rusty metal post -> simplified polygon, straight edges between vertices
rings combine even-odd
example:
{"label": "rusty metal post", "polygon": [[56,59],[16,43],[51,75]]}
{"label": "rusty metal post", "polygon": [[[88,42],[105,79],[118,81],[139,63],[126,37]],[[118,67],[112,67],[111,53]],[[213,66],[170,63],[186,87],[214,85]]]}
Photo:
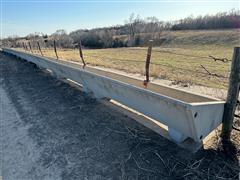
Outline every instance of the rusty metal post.
{"label": "rusty metal post", "polygon": [[149,81],[150,83],[149,76],[149,70],[151,57],[153,42],[153,40],[149,40],[149,44],[147,54],[145,66],[145,73],[146,79],[144,81],[144,85],[146,88]]}
{"label": "rusty metal post", "polygon": [[43,54],[41,50],[41,48],[39,42],[37,42],[38,48],[42,56],[43,56]]}
{"label": "rusty metal post", "polygon": [[28,42],[31,53],[33,53],[30,41]]}
{"label": "rusty metal post", "polygon": [[56,47],[56,43],[54,39],[54,50],[55,52],[57,60],[58,58],[57,50]]}
{"label": "rusty metal post", "polygon": [[81,40],[80,40],[78,44],[79,48],[79,52],[80,56],[81,59],[83,64],[83,69],[86,65],[86,64],[83,57],[82,47]]}
{"label": "rusty metal post", "polygon": [[234,117],[235,112],[239,94],[240,76],[240,47],[235,47],[234,50],[231,67],[231,69],[229,81],[228,93],[226,103],[224,109],[223,119],[222,124],[222,129],[221,136],[223,141],[229,141],[230,139]]}

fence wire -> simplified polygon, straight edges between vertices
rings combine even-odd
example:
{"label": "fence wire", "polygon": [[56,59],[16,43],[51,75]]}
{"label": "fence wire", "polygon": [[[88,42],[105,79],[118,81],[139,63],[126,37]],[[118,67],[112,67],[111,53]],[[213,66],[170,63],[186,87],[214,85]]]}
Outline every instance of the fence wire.
{"label": "fence wire", "polygon": [[[196,71],[190,69],[179,67],[173,66],[170,64],[156,63],[158,62],[150,62],[150,64],[158,66],[168,67],[169,68],[183,71],[190,72],[196,74],[200,74],[209,76],[213,76],[219,78],[227,79],[230,77],[226,76],[220,75],[219,74],[210,72],[207,68],[202,65],[198,66],[206,72]],[[90,55],[85,55],[86,57],[95,58],[97,59],[95,60],[108,61],[113,61],[126,62],[133,63],[131,62],[138,63],[145,63],[145,61],[143,61],[132,59],[125,59],[113,58],[100,56]],[[154,61],[154,59],[152,60]]]}
{"label": "fence wire", "polygon": [[[192,58],[204,59],[208,60],[219,61],[226,63],[224,62],[231,62],[231,60],[228,60],[230,59],[224,57],[224,58],[219,57],[215,57],[211,55],[205,56],[199,56],[190,54],[182,53],[177,53],[172,51],[166,50],[158,50],[154,49],[151,51],[158,53],[164,53],[180,56]],[[138,51],[147,51],[147,49],[145,48],[129,48],[129,50]]]}
{"label": "fence wire", "polygon": [[[163,69],[166,71],[167,69],[171,69],[172,73],[185,74],[191,74],[191,78],[194,75],[201,75],[201,77],[197,76],[200,78],[211,78],[213,77],[220,83],[226,84],[229,77],[229,72],[227,71],[223,74],[228,74],[226,75],[220,74],[213,72],[202,64],[198,65],[195,70],[193,69],[175,66],[171,64],[160,62],[155,62],[155,60],[153,56],[150,62],[151,65],[159,67],[159,69]],[[89,58],[93,59],[98,62],[103,62],[107,61],[112,62],[124,62],[126,66],[127,66],[131,65],[128,63],[136,63],[136,67],[137,66],[144,68],[145,62],[146,64],[145,58],[147,57],[143,57],[142,56],[143,60],[139,60],[128,58],[116,58],[98,55],[93,55],[86,53],[85,54],[83,49],[83,56],[86,57],[85,62],[86,60],[86,64],[91,64],[95,65],[98,63],[93,63]],[[190,58],[205,60],[209,61],[210,60],[216,62],[218,61],[222,63],[228,63],[232,61],[227,58],[223,57],[214,57],[213,55],[203,56],[184,53],[180,53],[168,50],[159,49],[152,49],[152,53],[156,56],[160,53],[167,53],[165,54],[180,56]],[[147,54],[147,49],[145,48],[125,48],[127,49],[125,50],[136,51],[136,53],[141,51]],[[25,50],[30,50],[30,48],[27,48],[26,45],[22,47]],[[40,48],[38,46],[37,50],[38,52]],[[35,51],[34,49],[32,53],[36,52]],[[46,48],[42,48],[43,51]],[[42,53],[40,49],[41,55]]]}

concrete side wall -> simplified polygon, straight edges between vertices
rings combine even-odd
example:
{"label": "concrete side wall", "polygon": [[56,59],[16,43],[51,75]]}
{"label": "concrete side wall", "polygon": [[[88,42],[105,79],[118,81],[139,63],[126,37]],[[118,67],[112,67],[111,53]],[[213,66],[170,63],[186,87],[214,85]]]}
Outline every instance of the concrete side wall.
{"label": "concrete side wall", "polygon": [[[184,90],[179,89],[169,86],[161,84],[156,84],[151,82],[149,83],[148,84],[147,88],[143,85],[143,79],[140,79],[129,77],[125,75],[109,71],[104,70],[99,68],[88,66],[86,66],[85,69],[86,70],[93,73],[106,77],[113,79],[142,88],[147,89],[151,91],[164,96],[170,97],[179,101],[181,101],[187,103],[206,103],[219,101],[219,99],[218,99],[200,94],[195,93]],[[82,66],[78,64],[73,63],[73,62],[58,60],[59,63],[69,65],[72,67],[74,67],[82,69]],[[30,53],[23,52],[29,56],[36,56],[38,55],[33,55]],[[51,59],[55,61],[57,60],[55,59]],[[43,59],[44,57],[39,56]]]}
{"label": "concrete side wall", "polygon": [[[102,76],[86,70],[78,68],[45,58],[8,49],[3,51],[10,53],[34,63],[41,68],[50,69],[58,78],[67,78],[83,85],[85,92],[91,92],[98,98],[103,98],[105,97],[113,99],[152,118],[166,125],[171,129],[185,136],[193,139],[198,142],[203,140],[202,139],[221,123],[224,103],[215,102],[214,106],[210,105],[197,105],[196,107],[190,104],[152,92],[148,90],[107,77]],[[214,109],[210,108],[214,107]]]}

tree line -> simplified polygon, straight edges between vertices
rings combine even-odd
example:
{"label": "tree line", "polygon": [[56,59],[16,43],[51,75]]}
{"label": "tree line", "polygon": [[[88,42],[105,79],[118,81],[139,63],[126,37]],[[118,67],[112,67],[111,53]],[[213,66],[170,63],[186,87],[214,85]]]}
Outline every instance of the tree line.
{"label": "tree line", "polygon": [[238,10],[232,10],[228,12],[218,13],[212,16],[208,15],[195,17],[191,16],[188,17],[180,20],[175,24],[173,25],[171,29],[174,30],[190,30],[209,29],[223,29],[236,28],[240,28],[240,11]]}
{"label": "tree line", "polygon": [[141,46],[145,45],[150,39],[154,40],[155,45],[161,45],[165,40],[161,35],[164,30],[189,30],[212,29],[240,28],[240,10],[231,10],[231,11],[222,13],[218,13],[214,15],[208,15],[195,17],[191,16],[181,20],[173,22],[167,22],[161,21],[155,17],[148,17],[143,19],[139,15],[131,14],[128,19],[126,19],[124,25],[120,25],[109,27],[90,29],[82,29],[74,31],[68,34],[65,30],[57,30],[54,34],[48,35],[41,33],[36,33],[30,34],[25,37],[19,37],[15,36],[6,38],[1,41],[4,46],[11,47],[22,47],[24,42],[31,43],[33,48],[37,47],[37,42],[39,42],[41,46],[48,48],[49,47],[53,47],[53,42],[54,40],[59,48],[76,48],[80,40],[85,48],[113,48],[122,47]]}

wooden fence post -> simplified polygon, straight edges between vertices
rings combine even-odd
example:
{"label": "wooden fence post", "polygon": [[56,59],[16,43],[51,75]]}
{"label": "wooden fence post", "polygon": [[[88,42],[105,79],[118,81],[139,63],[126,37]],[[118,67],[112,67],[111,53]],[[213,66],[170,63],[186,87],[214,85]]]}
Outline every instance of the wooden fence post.
{"label": "wooden fence post", "polygon": [[240,47],[235,47],[234,50],[231,67],[231,69],[229,81],[228,93],[226,103],[224,109],[223,119],[222,124],[222,129],[221,136],[223,141],[229,141],[230,139],[234,117],[235,112],[239,94],[240,76]]}
{"label": "wooden fence post", "polygon": [[56,48],[56,43],[54,39],[54,49],[57,59],[58,59],[57,49]]}
{"label": "wooden fence post", "polygon": [[83,57],[82,48],[81,40],[80,40],[78,45],[79,47],[79,51],[80,57],[82,61],[83,65],[83,69],[86,65],[86,64]]}
{"label": "wooden fence post", "polygon": [[30,41],[28,42],[31,53],[33,53]]}
{"label": "wooden fence post", "polygon": [[43,54],[41,50],[41,48],[39,42],[37,42],[38,48],[42,56],[43,56]]}
{"label": "wooden fence post", "polygon": [[28,47],[27,44],[24,43],[24,48],[25,46],[26,51],[28,51]]}
{"label": "wooden fence post", "polygon": [[151,56],[152,48],[153,44],[153,40],[149,40],[149,44],[147,54],[145,66],[145,71],[146,79],[144,81],[144,86],[148,87],[147,86],[148,82],[150,81],[149,78],[149,71]]}
{"label": "wooden fence post", "polygon": [[24,42],[22,42],[23,49],[26,50]]}

